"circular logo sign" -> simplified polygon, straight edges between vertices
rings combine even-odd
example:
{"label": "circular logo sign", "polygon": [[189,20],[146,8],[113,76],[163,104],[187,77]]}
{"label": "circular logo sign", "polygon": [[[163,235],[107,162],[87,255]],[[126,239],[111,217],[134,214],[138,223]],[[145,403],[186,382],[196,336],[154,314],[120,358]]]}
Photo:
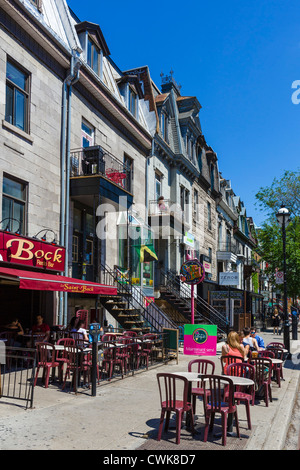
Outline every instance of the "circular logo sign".
{"label": "circular logo sign", "polygon": [[180,275],[181,281],[191,285],[193,284],[197,284],[203,281],[205,275],[205,271],[203,266],[197,259],[193,259],[186,262],[181,266]]}
{"label": "circular logo sign", "polygon": [[201,329],[196,329],[193,334],[193,340],[198,344],[202,344],[206,342],[208,337],[208,336],[207,332],[203,329],[199,328]]}

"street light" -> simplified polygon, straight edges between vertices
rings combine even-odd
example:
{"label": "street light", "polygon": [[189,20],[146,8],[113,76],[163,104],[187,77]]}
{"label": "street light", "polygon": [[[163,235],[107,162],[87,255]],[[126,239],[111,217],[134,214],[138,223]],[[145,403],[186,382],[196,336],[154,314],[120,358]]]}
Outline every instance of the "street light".
{"label": "street light", "polygon": [[282,228],[283,252],[283,273],[284,295],[283,304],[284,326],[284,341],[285,349],[287,349],[290,355],[290,342],[289,325],[289,321],[287,303],[287,292],[286,269],[286,228],[290,221],[290,214],[287,208],[282,205],[276,215],[277,220],[279,224]]}

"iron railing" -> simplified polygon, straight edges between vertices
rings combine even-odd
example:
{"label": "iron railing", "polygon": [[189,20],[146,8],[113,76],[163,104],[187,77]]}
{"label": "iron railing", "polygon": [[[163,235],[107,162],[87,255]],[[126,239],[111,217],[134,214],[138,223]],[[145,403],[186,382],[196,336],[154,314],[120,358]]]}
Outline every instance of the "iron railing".
{"label": "iron railing", "polygon": [[146,306],[147,297],[143,294],[141,290],[134,286],[128,281],[124,280],[120,280],[120,278],[117,274],[116,267],[113,269],[106,265],[101,265],[101,281],[108,285],[113,285],[117,286],[119,295],[126,295],[125,299],[132,308],[139,309],[142,318],[145,322],[145,326],[149,326],[154,331],[161,332],[163,328],[177,328],[177,326],[153,301]]}
{"label": "iron railing", "polygon": [[36,366],[36,349],[23,348],[10,346],[5,347],[5,352],[1,354],[1,360],[0,365],[1,369],[0,384],[0,398],[4,398],[24,401],[26,404],[26,408],[33,408],[34,386],[34,382]]}
{"label": "iron railing", "polygon": [[104,176],[122,188],[129,190],[130,186],[131,175],[130,168],[124,163],[98,145],[79,149],[71,150],[71,155],[70,176],[74,177],[79,176],[100,175]]}
{"label": "iron railing", "polygon": [[[228,323],[227,319],[203,299],[197,295],[194,302],[195,316],[200,321],[205,321],[211,324],[217,325],[218,329],[221,334],[226,334],[228,327]],[[171,271],[166,271],[168,272],[161,271],[161,284],[168,289],[169,293],[170,292],[179,299],[186,304],[187,308],[190,308],[191,304],[190,302],[191,294],[190,288],[187,285],[180,281],[179,276]]]}

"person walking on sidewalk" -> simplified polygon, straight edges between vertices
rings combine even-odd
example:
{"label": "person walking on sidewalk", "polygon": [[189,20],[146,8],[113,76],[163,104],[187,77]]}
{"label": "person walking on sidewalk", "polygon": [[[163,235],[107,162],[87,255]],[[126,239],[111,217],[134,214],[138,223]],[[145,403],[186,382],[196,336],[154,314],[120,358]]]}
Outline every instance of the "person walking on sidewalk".
{"label": "person walking on sidewalk", "polygon": [[279,335],[280,317],[279,313],[277,308],[275,308],[273,313],[272,320],[273,333],[275,336],[275,330],[277,330],[277,334]]}

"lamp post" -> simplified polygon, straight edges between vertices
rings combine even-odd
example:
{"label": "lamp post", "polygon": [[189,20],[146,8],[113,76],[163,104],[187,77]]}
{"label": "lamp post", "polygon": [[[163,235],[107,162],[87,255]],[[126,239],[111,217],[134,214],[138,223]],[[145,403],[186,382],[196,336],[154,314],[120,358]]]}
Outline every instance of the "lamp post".
{"label": "lamp post", "polygon": [[287,208],[282,205],[276,215],[277,220],[279,224],[282,228],[283,252],[283,278],[284,296],[283,303],[284,325],[284,341],[285,349],[287,349],[290,355],[290,340],[289,325],[289,321],[287,303],[287,291],[286,268],[286,228],[290,221],[290,214]]}

